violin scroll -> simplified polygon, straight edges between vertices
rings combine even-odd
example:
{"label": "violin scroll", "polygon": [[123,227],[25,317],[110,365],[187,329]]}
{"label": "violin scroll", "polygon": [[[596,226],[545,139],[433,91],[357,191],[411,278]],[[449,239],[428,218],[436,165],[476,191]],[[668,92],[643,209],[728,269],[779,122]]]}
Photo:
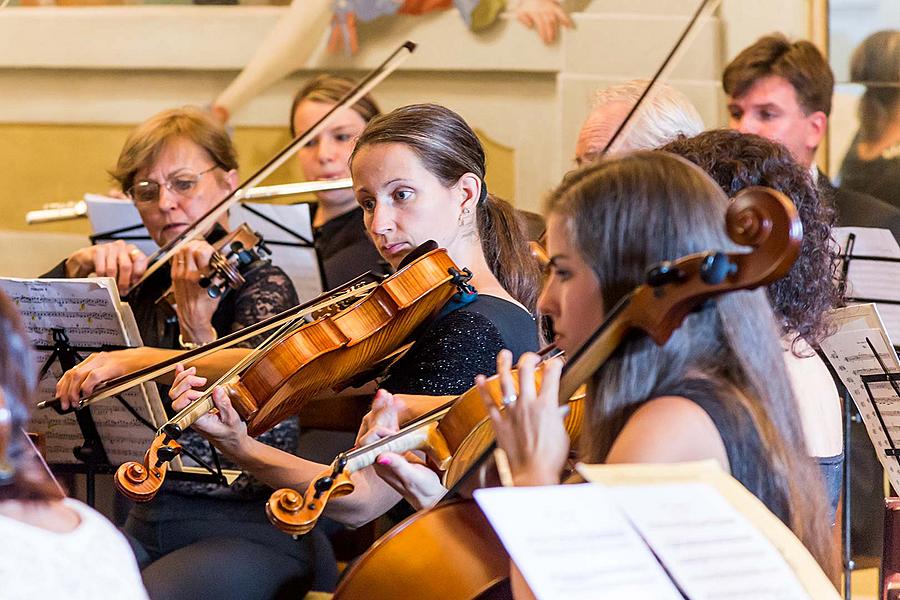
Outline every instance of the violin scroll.
{"label": "violin scroll", "polygon": [[159,434],[154,440],[146,453],[142,463],[131,461],[121,464],[117,470],[114,477],[115,485],[121,493],[132,501],[140,503],[152,500],[161,487],[167,471],[169,462],[181,453],[181,447],[177,442],[165,434]]}
{"label": "violin scroll", "polygon": [[304,495],[291,488],[281,488],[272,494],[266,504],[266,513],[271,523],[280,530],[293,535],[301,535],[307,533],[315,526],[330,498],[343,496],[352,492],[355,487],[347,473],[329,469],[312,482]]}

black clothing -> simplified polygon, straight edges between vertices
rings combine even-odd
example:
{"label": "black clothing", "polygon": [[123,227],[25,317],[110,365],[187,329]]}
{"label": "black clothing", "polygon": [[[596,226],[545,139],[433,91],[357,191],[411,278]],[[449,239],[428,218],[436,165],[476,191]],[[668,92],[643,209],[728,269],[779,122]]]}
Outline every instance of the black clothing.
{"label": "black clothing", "polygon": [[773,484],[771,465],[767,450],[764,446],[750,414],[745,409],[734,413],[726,411],[721,397],[726,393],[715,382],[705,379],[694,378],[685,380],[672,387],[656,393],[657,396],[669,395],[683,397],[695,403],[707,413],[717,429],[725,447],[732,476],[766,505],[768,509],[788,525],[789,513],[788,499]]}
{"label": "black clothing", "polygon": [[825,174],[820,171],[817,180],[818,191],[823,201],[831,204],[837,212],[837,226],[872,227],[889,229],[899,241],[900,239],[900,208],[871,196],[854,191],[844,186],[838,187],[833,186]]}
{"label": "black clothing", "polygon": [[329,290],[339,286],[368,271],[380,274],[390,274],[390,268],[380,255],[369,237],[364,224],[362,207],[358,207],[353,210],[330,220],[314,230],[314,241],[322,263],[324,279],[323,283],[324,289]]}
{"label": "black clothing", "polygon": [[428,326],[417,338],[415,343],[403,357],[392,366],[387,377],[379,385],[392,393],[440,395],[460,394],[473,386],[477,374],[493,375],[496,371],[496,354],[504,348],[511,350],[516,361],[523,352],[537,350],[539,345],[536,322],[532,316],[520,306],[501,298],[479,294],[472,302],[456,307],[452,306]]}
{"label": "black clothing", "polygon": [[863,160],[859,158],[856,150],[858,138],[853,141],[844,159],[839,172],[841,187],[875,197],[895,207],[900,208],[900,143],[889,149],[873,160]]}

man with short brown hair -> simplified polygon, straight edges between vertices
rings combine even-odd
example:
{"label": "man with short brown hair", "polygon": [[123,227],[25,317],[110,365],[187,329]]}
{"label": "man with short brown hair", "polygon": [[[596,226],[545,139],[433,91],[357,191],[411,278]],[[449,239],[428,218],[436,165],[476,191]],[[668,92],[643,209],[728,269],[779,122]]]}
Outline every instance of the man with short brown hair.
{"label": "man with short brown hair", "polygon": [[738,54],[724,70],[722,80],[723,89],[728,96],[729,127],[745,133],[753,133],[782,143],[791,151],[798,163],[809,169],[821,195],[836,208],[840,225],[889,228],[900,240],[900,210],[871,196],[835,187],[815,165],[815,153],[826,132],[834,84],[834,76],[824,56],[812,43],[804,40],[792,42],[782,34],[772,34],[761,38]]}

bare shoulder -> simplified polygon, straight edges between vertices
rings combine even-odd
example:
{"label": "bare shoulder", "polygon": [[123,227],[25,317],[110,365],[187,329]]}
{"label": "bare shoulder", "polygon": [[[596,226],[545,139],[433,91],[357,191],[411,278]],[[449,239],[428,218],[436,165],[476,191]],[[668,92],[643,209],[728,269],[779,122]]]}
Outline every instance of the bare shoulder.
{"label": "bare shoulder", "polygon": [[707,413],[695,402],[680,396],[661,396],[648,401],[635,411],[615,440],[607,459],[608,463],[652,463],[681,462],[708,459],[716,459],[727,470],[728,460],[724,444],[714,423]]}

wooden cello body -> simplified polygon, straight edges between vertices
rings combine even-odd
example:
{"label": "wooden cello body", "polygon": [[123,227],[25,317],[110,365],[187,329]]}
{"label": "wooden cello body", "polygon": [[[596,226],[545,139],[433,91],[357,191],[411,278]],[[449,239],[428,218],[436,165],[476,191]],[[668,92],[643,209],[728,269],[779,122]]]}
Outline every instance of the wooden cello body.
{"label": "wooden cello body", "polygon": [[334,600],[393,600],[398,598],[445,599],[467,599],[508,598],[509,557],[490,525],[474,501],[460,500],[439,505],[427,511],[427,518],[412,517],[400,523],[385,534],[361,557],[349,567],[333,596]]}

